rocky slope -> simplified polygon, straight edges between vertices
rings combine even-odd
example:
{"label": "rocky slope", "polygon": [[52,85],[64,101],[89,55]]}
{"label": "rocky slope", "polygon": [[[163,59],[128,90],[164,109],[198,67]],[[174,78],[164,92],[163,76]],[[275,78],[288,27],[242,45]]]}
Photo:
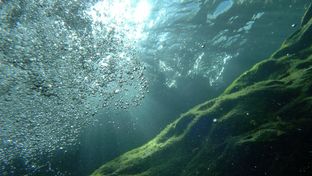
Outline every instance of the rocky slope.
{"label": "rocky slope", "polygon": [[94,172],[92,176],[124,176],[128,175],[137,176],[191,176],[200,175],[223,176],[227,175],[236,176],[280,175],[287,176],[312,175],[312,117],[311,113],[312,107],[312,16],[310,7],[302,21],[301,29],[286,40],[280,49],[269,58],[257,64],[234,81],[221,96],[197,106],[185,113],[173,123],[169,125],[155,138],[141,147],[128,152],[121,156],[107,163]]}

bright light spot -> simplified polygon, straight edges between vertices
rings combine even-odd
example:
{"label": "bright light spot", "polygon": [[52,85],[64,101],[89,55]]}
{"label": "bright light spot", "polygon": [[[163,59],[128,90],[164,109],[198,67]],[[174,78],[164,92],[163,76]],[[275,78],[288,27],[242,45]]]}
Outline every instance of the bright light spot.
{"label": "bright light spot", "polygon": [[212,15],[208,15],[207,17],[208,19],[211,18],[215,19],[216,18],[220,15],[224,13],[230,9],[233,5],[234,4],[233,0],[226,0],[222,2],[217,6],[217,7]]}
{"label": "bright light spot", "polygon": [[199,68],[200,66],[200,64],[202,59],[205,54],[204,52],[200,54],[196,60],[194,65],[193,68],[196,72]]}
{"label": "bright light spot", "polygon": [[137,23],[141,23],[148,18],[151,10],[151,8],[150,4],[146,1],[142,0],[144,1],[140,1],[136,8],[134,15],[134,18]]}
{"label": "bright light spot", "polygon": [[102,59],[99,63],[99,66],[103,68],[107,67],[111,64],[109,64],[111,61],[111,56],[107,56],[107,57]]}
{"label": "bright light spot", "polygon": [[217,81],[220,79],[224,71],[226,63],[228,62],[228,59],[229,61],[232,57],[233,56],[229,55],[226,54],[222,61],[222,63],[220,63],[220,66],[217,66],[214,68],[218,70],[215,76],[213,77],[215,78],[210,78],[210,81],[209,82],[211,86]]}
{"label": "bright light spot", "polygon": [[173,71],[173,68],[172,68],[165,63],[165,62],[160,60],[159,62],[159,66],[162,71],[164,72]]}
{"label": "bright light spot", "polygon": [[167,87],[170,88],[177,88],[177,84],[176,80],[170,80],[172,81],[168,80],[166,82]]}
{"label": "bright light spot", "polygon": [[122,90],[118,89],[117,89],[113,92],[116,94],[117,94]]}
{"label": "bright light spot", "polygon": [[143,31],[144,27],[149,25],[149,22],[145,22],[149,17],[151,10],[151,6],[147,0],[141,0],[135,3],[131,0],[118,0],[110,1],[106,0],[102,0],[98,2],[88,10],[87,9],[86,14],[90,16],[96,27],[96,23],[100,23],[106,25],[107,31],[111,31],[112,30],[120,32],[120,31],[124,32],[129,39],[140,39],[144,36]]}

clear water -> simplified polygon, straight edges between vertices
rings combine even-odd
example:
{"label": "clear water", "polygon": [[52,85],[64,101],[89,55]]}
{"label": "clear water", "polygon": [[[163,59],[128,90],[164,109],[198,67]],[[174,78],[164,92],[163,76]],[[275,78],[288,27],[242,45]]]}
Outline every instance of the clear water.
{"label": "clear water", "polygon": [[[264,1],[262,6],[252,6],[249,1],[219,0],[215,1],[165,0],[69,0],[65,1],[55,0],[0,0],[0,175],[87,175],[102,164],[125,152],[144,143],[153,137],[180,114],[195,105],[220,94],[236,77],[259,61],[267,57],[278,48],[284,39],[296,30],[306,7],[309,2],[304,0],[279,3],[272,1]],[[248,9],[244,8],[244,4],[249,4]]]}

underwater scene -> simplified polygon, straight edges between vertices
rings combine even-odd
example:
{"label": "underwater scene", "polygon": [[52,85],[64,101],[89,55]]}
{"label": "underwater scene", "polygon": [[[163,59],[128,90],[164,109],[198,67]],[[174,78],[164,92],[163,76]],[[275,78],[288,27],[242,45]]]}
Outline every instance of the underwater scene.
{"label": "underwater scene", "polygon": [[0,176],[312,176],[312,6],[310,0],[0,0]]}

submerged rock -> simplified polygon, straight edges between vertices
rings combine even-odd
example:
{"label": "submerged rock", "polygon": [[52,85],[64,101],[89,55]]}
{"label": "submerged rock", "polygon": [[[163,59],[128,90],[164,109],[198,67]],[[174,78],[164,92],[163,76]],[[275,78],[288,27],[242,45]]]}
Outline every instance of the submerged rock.
{"label": "submerged rock", "polygon": [[155,138],[141,147],[128,152],[105,164],[94,172],[92,176],[119,176],[123,175],[150,176],[182,176],[207,175],[218,176],[229,175],[233,176],[282,175],[312,175],[312,142],[311,138],[312,132],[312,120],[311,116],[312,102],[312,42],[311,38],[312,22],[311,6],[305,16],[300,30],[287,39],[279,50],[269,58],[257,64],[234,81],[221,96],[197,106],[185,113],[173,123],[169,125]]}

